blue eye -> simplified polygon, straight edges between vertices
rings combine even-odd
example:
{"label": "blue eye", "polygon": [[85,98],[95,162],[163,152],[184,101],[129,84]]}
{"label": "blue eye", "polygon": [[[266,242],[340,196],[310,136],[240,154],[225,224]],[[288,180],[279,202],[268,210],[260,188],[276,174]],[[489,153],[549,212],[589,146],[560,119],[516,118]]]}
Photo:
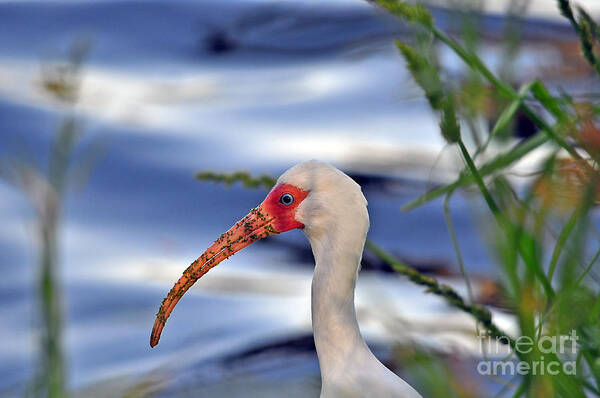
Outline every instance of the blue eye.
{"label": "blue eye", "polygon": [[281,196],[279,202],[287,206],[291,205],[294,201],[294,197],[290,194],[288,193],[286,193]]}

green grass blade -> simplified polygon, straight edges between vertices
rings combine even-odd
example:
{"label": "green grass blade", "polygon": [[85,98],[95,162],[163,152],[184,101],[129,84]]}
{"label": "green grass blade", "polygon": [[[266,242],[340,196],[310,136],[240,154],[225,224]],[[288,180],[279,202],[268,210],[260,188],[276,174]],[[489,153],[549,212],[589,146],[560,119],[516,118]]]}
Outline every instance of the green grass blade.
{"label": "green grass blade", "polygon": [[557,118],[557,120],[564,123],[569,120],[568,116],[557,99],[551,95],[544,85],[538,80],[535,80],[531,85],[530,89],[534,96],[543,106]]}
{"label": "green grass blade", "polygon": [[548,271],[548,279],[551,281],[553,277],[558,260],[567,241],[577,222],[581,216],[581,210],[578,208],[573,211],[566,224],[562,230],[555,245],[551,258],[551,260]]}
{"label": "green grass blade", "polygon": [[600,249],[598,249],[595,254],[586,267],[582,273],[575,282],[574,287],[577,288],[584,278],[589,272],[600,256]]}
{"label": "green grass blade", "polygon": [[[479,188],[485,200],[499,225],[507,236],[511,236],[515,228],[511,222],[501,213],[500,209],[487,188],[468,151],[463,142],[459,140],[458,144],[465,161]],[[519,253],[527,266],[536,275],[549,298],[552,299],[555,295],[552,287],[541,267],[541,263],[537,257],[535,247],[536,247],[535,240],[531,236],[521,229],[519,236],[518,245]]]}
{"label": "green grass blade", "polygon": [[[483,177],[487,176],[508,166],[517,161],[527,154],[548,141],[548,137],[543,132],[538,132],[536,135],[516,145],[508,151],[497,156],[493,159],[480,167],[479,172]],[[470,185],[475,182],[468,170],[464,170],[457,180],[452,183],[446,185],[432,190],[413,200],[401,207],[403,211],[408,211],[418,207],[448,193],[452,190]]]}
{"label": "green grass blade", "polygon": [[597,42],[600,42],[600,28],[593,18],[581,7],[577,7],[578,12],[580,16],[580,18],[583,18],[588,25],[589,25],[592,36]]}
{"label": "green grass blade", "polygon": [[581,49],[585,59],[596,71],[600,76],[600,63],[595,55],[593,51],[593,45],[591,38],[594,32],[593,30],[597,27],[595,23],[590,24],[590,20],[593,22],[592,18],[587,19],[586,16],[590,17],[580,8],[579,9],[580,16],[578,24],[574,14],[569,0],[558,0],[558,4],[562,15],[567,18],[578,35],[579,37]]}
{"label": "green grass blade", "polygon": [[443,208],[444,215],[448,231],[451,238],[452,243],[459,266],[462,275],[467,289],[467,292],[470,303],[474,303],[474,297],[470,280],[467,273],[457,237],[452,219],[450,213],[449,203],[452,195],[453,191],[450,191],[446,196],[444,201]]}
{"label": "green grass blade", "polygon": [[510,336],[495,325],[492,320],[492,316],[489,310],[482,306],[474,304],[467,304],[461,296],[453,289],[449,286],[439,283],[435,278],[424,275],[404,263],[396,258],[390,253],[373,242],[368,240],[365,245],[365,247],[389,265],[396,271],[406,276],[412,281],[418,284],[426,287],[429,292],[444,298],[449,305],[458,308],[474,317],[483,327],[489,331],[490,336],[505,340],[511,347],[514,347],[514,341]]}
{"label": "green grass blade", "polygon": [[209,181],[218,184],[220,183],[229,186],[237,182],[238,182],[247,188],[260,188],[269,189],[274,186],[276,182],[276,178],[266,174],[259,175],[258,177],[253,177],[249,172],[240,171],[228,174],[226,173],[218,173],[210,171],[196,173],[196,179],[203,181]]}
{"label": "green grass blade", "polygon": [[526,96],[530,92],[532,85],[536,82],[531,82],[521,87],[518,94],[518,98],[512,100],[509,104],[503,111],[494,125],[485,143],[479,148],[477,150],[473,156],[475,158],[486,150],[493,139],[498,133],[506,128],[513,119],[517,111],[521,106]]}
{"label": "green grass blade", "polygon": [[[394,3],[403,4],[403,2],[388,0],[377,0],[376,3],[387,9],[395,15],[401,18],[418,23],[430,30],[434,37],[441,41],[453,50],[471,69],[479,72],[491,84],[496,88],[501,95],[511,100],[518,99],[518,94],[507,84],[503,82],[491,72],[477,55],[464,48],[457,42],[432,24],[428,24],[422,23],[420,19],[416,18],[409,19],[401,12],[397,12],[393,5]],[[567,143],[553,131],[551,127],[538,115],[534,111],[524,104],[520,107],[528,117],[553,140],[571,154],[575,159],[581,160],[581,157],[574,148]]]}

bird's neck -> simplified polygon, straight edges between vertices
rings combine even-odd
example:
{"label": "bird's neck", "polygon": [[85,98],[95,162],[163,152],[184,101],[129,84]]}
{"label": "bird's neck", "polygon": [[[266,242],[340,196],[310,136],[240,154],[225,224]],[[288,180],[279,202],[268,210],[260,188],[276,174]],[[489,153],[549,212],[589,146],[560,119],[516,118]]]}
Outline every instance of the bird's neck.
{"label": "bird's neck", "polygon": [[356,317],[354,302],[354,293],[358,269],[365,240],[364,234],[342,234],[330,233],[317,239],[310,239],[316,263],[312,284],[312,295],[311,299],[313,332],[321,369],[323,375],[334,371],[345,364],[348,359],[358,350],[369,350],[360,333]]}

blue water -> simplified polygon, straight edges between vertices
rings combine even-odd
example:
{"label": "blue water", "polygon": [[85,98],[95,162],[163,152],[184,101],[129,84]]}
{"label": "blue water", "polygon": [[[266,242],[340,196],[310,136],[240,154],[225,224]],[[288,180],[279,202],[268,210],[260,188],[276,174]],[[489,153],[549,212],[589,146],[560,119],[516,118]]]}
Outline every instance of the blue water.
{"label": "blue water", "polygon": [[[34,1],[0,3],[0,156],[26,158],[44,168],[55,131],[65,115],[74,114],[84,125],[79,157],[90,144],[101,150],[89,178],[68,193],[61,232],[60,279],[66,311],[65,343],[70,387],[85,396],[109,394],[146,381],[164,396],[183,396],[189,392],[236,396],[254,387],[258,397],[289,387],[290,396],[313,396],[319,385],[317,359],[311,347],[298,348],[286,363],[281,352],[234,367],[222,362],[251,348],[310,334],[308,291],[312,264],[306,239],[297,231],[259,243],[211,272],[178,306],[157,349],[149,350],[148,337],[158,305],[183,268],[218,236],[264,197],[265,191],[200,183],[193,178],[199,170],[231,171],[241,169],[277,175],[298,161],[314,158],[329,161],[363,181],[372,224],[369,237],[415,265],[441,264],[454,274],[457,268],[439,201],[401,214],[400,206],[425,191],[429,185],[445,181],[461,166],[451,156],[432,169],[436,156],[444,146],[435,119],[397,55],[391,39],[407,28],[361,2],[303,3],[156,1]],[[0,183],[0,320],[0,393],[19,394],[31,379],[36,351],[35,280],[36,248],[34,214],[24,197],[8,184]],[[84,63],[82,95],[72,114],[40,89],[40,71],[62,58],[70,44],[77,38],[90,39],[90,52]],[[467,268],[475,275],[493,275],[492,257],[483,238],[487,219],[484,204],[458,193],[451,205]],[[394,275],[366,270],[358,297],[371,310],[389,297],[373,294],[372,286],[388,286],[387,295],[407,314],[436,317],[449,312],[445,305]],[[382,357],[389,356],[390,335],[365,321],[363,329]],[[531,33],[564,32],[564,25],[540,21]],[[492,35],[500,32],[503,19],[493,15],[485,20]],[[437,18],[444,27],[451,19],[441,11]],[[530,60],[517,61],[535,68]]]}

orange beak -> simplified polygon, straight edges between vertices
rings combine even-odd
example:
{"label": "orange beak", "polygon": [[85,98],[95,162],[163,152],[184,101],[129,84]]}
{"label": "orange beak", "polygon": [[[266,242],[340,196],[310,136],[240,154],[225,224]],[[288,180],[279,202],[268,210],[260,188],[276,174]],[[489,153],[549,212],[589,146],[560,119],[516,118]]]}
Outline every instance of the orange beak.
{"label": "orange beak", "polygon": [[216,240],[213,245],[209,248],[183,272],[183,274],[164,299],[157,314],[150,340],[150,346],[154,348],[158,343],[163,329],[168,318],[179,300],[194,283],[211,269],[240,250],[257,241],[270,235],[279,233],[272,224],[276,217],[265,211],[263,204],[252,210],[225,233]]}

